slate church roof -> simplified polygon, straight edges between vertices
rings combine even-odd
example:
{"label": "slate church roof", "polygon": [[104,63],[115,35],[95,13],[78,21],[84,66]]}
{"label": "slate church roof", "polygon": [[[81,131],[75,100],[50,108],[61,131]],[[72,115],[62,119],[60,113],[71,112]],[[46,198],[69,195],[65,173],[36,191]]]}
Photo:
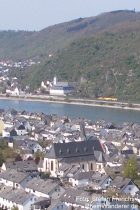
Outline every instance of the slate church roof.
{"label": "slate church roof", "polygon": [[104,161],[103,154],[104,153],[103,150],[102,146],[99,140],[95,139],[94,140],[90,140],[77,142],[59,143],[54,144],[50,151],[47,155],[48,158],[63,159],[68,160],[69,158],[75,160],[81,158],[85,160],[85,158],[88,158],[89,161],[89,157],[93,157],[91,158],[97,160],[101,162]]}

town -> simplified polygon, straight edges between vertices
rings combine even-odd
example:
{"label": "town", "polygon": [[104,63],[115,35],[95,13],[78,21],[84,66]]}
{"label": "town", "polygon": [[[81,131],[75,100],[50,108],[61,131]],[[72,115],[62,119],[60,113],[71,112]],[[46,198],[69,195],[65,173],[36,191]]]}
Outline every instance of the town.
{"label": "town", "polygon": [[38,94],[42,95],[43,94],[48,95],[65,96],[73,93],[74,91],[74,86],[65,81],[60,82],[57,77],[56,75],[53,79],[53,81],[46,80],[41,82],[40,87],[33,91],[31,91],[29,86],[23,87],[20,83],[19,79],[16,77],[12,77],[12,72],[18,69],[22,72],[25,68],[30,67],[33,65],[41,64],[40,63],[40,61],[31,59],[28,60],[16,62],[12,61],[13,60],[0,61],[0,94],[4,94],[7,96],[22,96],[22,97],[26,96],[30,94]]}
{"label": "town", "polygon": [[140,204],[140,82],[140,2],[135,0],[117,1],[110,0],[106,1],[89,0],[67,1],[45,0],[39,1],[31,0],[26,2],[15,0],[13,1],[1,1],[0,24],[0,210],[124,210],[140,210]]}
{"label": "town", "polygon": [[61,209],[65,210],[116,209],[120,209],[135,210],[139,209],[140,203],[140,124],[135,123],[129,123],[125,122],[121,125],[116,125],[113,123],[102,120],[94,122],[90,120],[80,118],[76,119],[71,119],[67,116],[48,115],[43,113],[32,113],[25,110],[19,111],[13,109],[5,110],[0,108],[0,165],[1,169],[0,176],[0,209],[6,210],[10,209],[15,210],[35,210],[39,209],[48,210],[56,210]]}

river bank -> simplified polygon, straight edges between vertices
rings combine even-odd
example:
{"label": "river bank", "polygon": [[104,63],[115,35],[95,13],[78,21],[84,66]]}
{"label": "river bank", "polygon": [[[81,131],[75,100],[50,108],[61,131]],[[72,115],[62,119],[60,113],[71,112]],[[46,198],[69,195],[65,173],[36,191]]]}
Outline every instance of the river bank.
{"label": "river bank", "polygon": [[102,107],[109,108],[120,109],[133,110],[140,111],[140,104],[136,104],[120,102],[104,101],[99,100],[81,99],[77,99],[65,97],[49,96],[39,95],[35,95],[17,96],[13,96],[7,97],[4,95],[0,95],[0,99],[9,100],[15,100],[32,101],[48,103],[58,103],[65,104],[82,105],[87,106]]}

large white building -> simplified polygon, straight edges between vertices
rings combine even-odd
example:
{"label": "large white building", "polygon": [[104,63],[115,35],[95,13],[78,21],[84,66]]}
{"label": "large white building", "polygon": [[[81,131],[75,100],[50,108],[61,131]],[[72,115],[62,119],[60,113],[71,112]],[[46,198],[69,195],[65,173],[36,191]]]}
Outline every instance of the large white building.
{"label": "large white building", "polygon": [[54,95],[63,96],[73,93],[74,89],[73,86],[72,86],[67,82],[58,82],[57,77],[54,77],[53,82],[53,84],[51,88],[50,89],[50,95]]}

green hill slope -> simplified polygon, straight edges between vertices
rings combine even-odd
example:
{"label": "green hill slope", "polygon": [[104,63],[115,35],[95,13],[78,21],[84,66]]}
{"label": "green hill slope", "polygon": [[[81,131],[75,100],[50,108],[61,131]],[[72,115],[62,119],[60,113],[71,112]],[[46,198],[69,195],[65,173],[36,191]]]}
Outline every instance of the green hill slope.
{"label": "green hill slope", "polygon": [[50,54],[54,54],[58,51],[68,46],[72,42],[77,39],[84,38],[92,37],[94,34],[109,30],[109,29],[114,28],[119,24],[130,22],[133,24],[136,20],[140,20],[140,13],[136,13],[133,11],[116,11],[114,12],[105,13],[95,17],[85,18],[81,18],[68,22],[51,26],[40,31],[36,32],[14,31],[0,31],[0,59],[6,59],[6,58],[15,60],[38,57],[44,59]]}
{"label": "green hill slope", "polygon": [[40,85],[41,81],[47,79],[52,79],[54,75],[57,75],[60,79],[72,81],[77,81],[78,85],[77,89],[80,96],[84,97],[84,96],[93,98],[99,96],[113,96],[123,100],[140,101],[140,33],[140,22],[135,23],[135,32],[134,29],[134,24],[131,28],[130,25],[125,26],[121,25],[116,28],[110,32],[106,32],[102,33],[90,38],[84,39],[71,43],[69,47],[66,48],[60,52],[55,56],[47,61],[41,65],[27,71],[25,75],[26,79],[25,78],[26,84],[30,84],[32,87],[36,87]]}

